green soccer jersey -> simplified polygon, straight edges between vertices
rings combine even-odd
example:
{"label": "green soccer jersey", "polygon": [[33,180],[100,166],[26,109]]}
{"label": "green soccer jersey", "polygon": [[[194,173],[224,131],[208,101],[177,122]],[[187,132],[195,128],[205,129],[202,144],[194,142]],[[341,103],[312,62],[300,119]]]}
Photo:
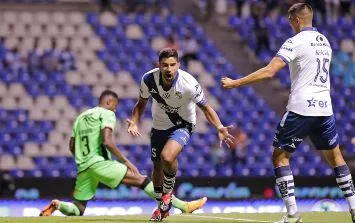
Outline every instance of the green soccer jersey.
{"label": "green soccer jersey", "polygon": [[111,155],[109,151],[102,145],[103,141],[101,131],[106,127],[111,128],[113,132],[116,122],[116,117],[114,112],[104,108],[100,107],[95,107],[84,112],[78,116],[74,123],[72,131],[72,137],[75,137],[75,159],[77,166],[79,172],[83,171],[95,163],[101,161],[111,159]]}

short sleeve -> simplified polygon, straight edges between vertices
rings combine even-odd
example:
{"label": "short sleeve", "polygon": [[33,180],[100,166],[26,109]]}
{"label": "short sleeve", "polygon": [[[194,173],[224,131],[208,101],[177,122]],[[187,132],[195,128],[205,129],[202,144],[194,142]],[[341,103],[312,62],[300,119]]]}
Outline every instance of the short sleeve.
{"label": "short sleeve", "polygon": [[295,45],[292,40],[293,39],[287,39],[289,40],[285,41],[277,53],[276,56],[281,58],[285,63],[289,63],[295,59]]}
{"label": "short sleeve", "polygon": [[109,110],[104,110],[106,111],[102,113],[101,118],[101,129],[103,129],[107,127],[111,129],[112,129],[112,131],[114,130],[116,123],[116,118],[115,113]]}
{"label": "short sleeve", "polygon": [[148,88],[145,82],[144,81],[144,76],[141,81],[140,92],[140,97],[144,99],[148,99],[150,97],[150,93]]}
{"label": "short sleeve", "polygon": [[194,87],[195,88],[191,89],[191,95],[192,99],[196,105],[197,104],[200,107],[205,105],[207,104],[207,100],[206,99],[203,91],[202,88],[198,82]]}

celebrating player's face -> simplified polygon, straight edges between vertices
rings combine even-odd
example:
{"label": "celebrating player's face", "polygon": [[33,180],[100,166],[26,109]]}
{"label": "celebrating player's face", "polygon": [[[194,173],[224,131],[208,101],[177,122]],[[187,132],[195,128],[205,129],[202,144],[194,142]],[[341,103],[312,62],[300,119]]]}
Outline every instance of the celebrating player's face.
{"label": "celebrating player's face", "polygon": [[174,80],[176,76],[177,71],[179,68],[179,63],[176,58],[172,57],[167,57],[169,58],[164,58],[161,60],[159,65],[163,80],[165,84],[170,85]]}

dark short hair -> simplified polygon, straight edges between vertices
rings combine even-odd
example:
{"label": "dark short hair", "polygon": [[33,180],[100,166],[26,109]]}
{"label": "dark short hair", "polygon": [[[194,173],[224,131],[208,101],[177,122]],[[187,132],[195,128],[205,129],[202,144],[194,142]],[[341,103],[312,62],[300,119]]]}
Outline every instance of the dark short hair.
{"label": "dark short hair", "polygon": [[178,53],[176,49],[170,48],[166,48],[162,49],[159,53],[159,62],[163,59],[167,58],[172,57],[176,58],[176,60],[179,60]]}
{"label": "dark short hair", "polygon": [[300,12],[307,8],[307,9],[313,13],[313,10],[310,4],[306,3],[296,3],[294,4],[290,7],[288,11],[289,15],[294,16],[298,14]]}
{"label": "dark short hair", "polygon": [[119,101],[119,97],[118,96],[114,91],[108,90],[104,90],[101,94],[99,98],[99,103],[101,103],[104,99],[106,96],[110,96],[114,97],[117,101]]}

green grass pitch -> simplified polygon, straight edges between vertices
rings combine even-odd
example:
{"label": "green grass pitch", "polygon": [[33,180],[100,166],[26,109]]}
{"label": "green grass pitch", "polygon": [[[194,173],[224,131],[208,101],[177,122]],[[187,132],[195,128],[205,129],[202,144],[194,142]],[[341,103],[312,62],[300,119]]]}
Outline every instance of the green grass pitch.
{"label": "green grass pitch", "polygon": [[[192,214],[173,215],[163,220],[163,222],[170,223],[200,223],[204,222],[211,223],[223,223],[221,222],[230,223],[270,223],[280,219],[285,213],[265,214],[251,214],[231,213],[229,214]],[[148,222],[149,216],[145,215],[139,215],[135,216],[109,216],[87,217],[36,217],[14,218],[0,218],[0,223],[71,223],[69,222],[78,223],[141,223]],[[349,213],[343,212],[314,212],[310,213],[302,213],[303,223],[352,223]]]}

